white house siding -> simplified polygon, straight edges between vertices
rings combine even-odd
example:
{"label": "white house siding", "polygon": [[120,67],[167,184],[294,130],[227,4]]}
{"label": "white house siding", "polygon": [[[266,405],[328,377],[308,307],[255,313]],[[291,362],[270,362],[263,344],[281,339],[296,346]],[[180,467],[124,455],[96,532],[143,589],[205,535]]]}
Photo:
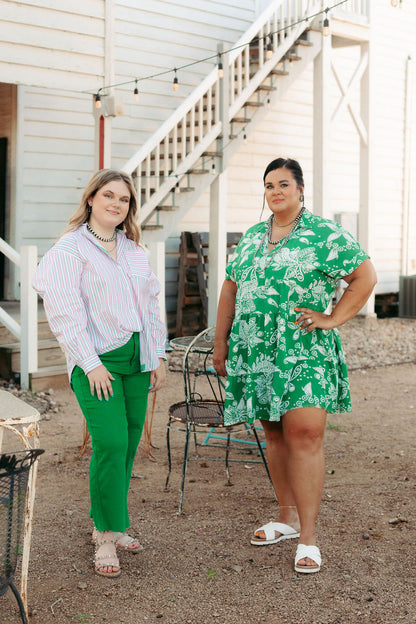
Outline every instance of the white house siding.
{"label": "white house siding", "polygon": [[26,87],[23,96],[24,121],[23,125],[24,139],[21,157],[23,172],[23,190],[21,194],[20,219],[18,225],[18,238],[25,244],[33,244],[38,246],[39,254],[43,255],[46,251],[60,235],[79,201],[81,193],[93,170],[94,162],[94,128],[92,122],[92,99],[69,91],[55,91]]}
{"label": "white house siding", "polygon": [[17,2],[6,0],[0,0],[0,74],[2,82],[79,90],[100,88],[104,72],[104,30],[105,0],[97,0],[21,0]]}
{"label": "white house siding", "polygon": [[[384,292],[394,292],[398,290],[398,279],[401,269],[403,198],[404,168],[404,124],[406,61],[408,56],[416,57],[415,31],[416,23],[416,2],[404,1],[400,9],[394,9],[386,2],[384,8],[373,12],[373,36],[377,61],[375,79],[376,102],[374,168],[376,178],[375,191],[376,220],[374,224],[376,245],[375,259],[379,277],[379,288],[383,287]],[[416,193],[415,182],[416,116],[415,112],[416,98],[416,81],[413,77],[413,126],[411,140],[413,145],[412,198],[410,203],[412,244],[411,245],[410,272],[416,275]]]}

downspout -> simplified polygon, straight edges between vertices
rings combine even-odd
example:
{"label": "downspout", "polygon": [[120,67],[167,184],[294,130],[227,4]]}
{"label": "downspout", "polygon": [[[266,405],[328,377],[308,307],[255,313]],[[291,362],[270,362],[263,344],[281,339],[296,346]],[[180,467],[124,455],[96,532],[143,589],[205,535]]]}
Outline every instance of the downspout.
{"label": "downspout", "polygon": [[405,102],[404,111],[404,129],[403,152],[403,170],[402,219],[402,246],[401,275],[409,275],[409,256],[410,234],[410,179],[411,157],[412,124],[413,98],[412,87],[414,80],[414,62],[409,55],[406,62]]}

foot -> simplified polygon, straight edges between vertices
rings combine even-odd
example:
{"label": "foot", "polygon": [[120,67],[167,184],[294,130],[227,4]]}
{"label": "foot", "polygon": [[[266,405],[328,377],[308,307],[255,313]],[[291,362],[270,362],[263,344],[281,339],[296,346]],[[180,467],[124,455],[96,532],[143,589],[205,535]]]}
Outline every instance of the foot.
{"label": "foot", "polygon": [[297,548],[295,560],[295,571],[302,573],[310,573],[319,572],[321,565],[321,555],[319,549],[316,545],[311,545],[299,544]]}
{"label": "foot", "polygon": [[267,545],[274,544],[286,539],[299,538],[299,531],[296,525],[295,526],[280,522],[271,522],[256,530],[255,534],[251,539],[251,544],[256,545]]}
{"label": "foot", "polygon": [[[115,544],[117,548],[121,548],[130,552],[136,553],[144,549],[139,540],[135,538],[130,536],[124,532],[114,532],[115,540],[116,538]],[[94,544],[99,533],[95,527],[94,527],[92,535],[92,540]]]}
{"label": "foot", "polygon": [[96,531],[95,538],[95,543],[96,545],[94,563],[96,573],[102,576],[110,577],[114,578],[119,576],[121,572],[119,560],[116,553],[116,548],[117,534],[109,531],[100,532]]}
{"label": "foot", "polygon": [[274,524],[278,525],[279,524],[283,525],[283,529],[277,526],[273,527],[273,523],[269,523],[256,530],[250,542],[255,545],[264,545],[273,544],[284,539],[296,538],[299,537],[300,526],[299,519],[296,507],[286,507],[280,509],[279,517]]}
{"label": "foot", "polygon": [[117,533],[118,538],[116,542],[116,547],[121,548],[127,551],[131,552],[136,553],[144,549],[139,540],[135,538],[130,536],[126,533]]}

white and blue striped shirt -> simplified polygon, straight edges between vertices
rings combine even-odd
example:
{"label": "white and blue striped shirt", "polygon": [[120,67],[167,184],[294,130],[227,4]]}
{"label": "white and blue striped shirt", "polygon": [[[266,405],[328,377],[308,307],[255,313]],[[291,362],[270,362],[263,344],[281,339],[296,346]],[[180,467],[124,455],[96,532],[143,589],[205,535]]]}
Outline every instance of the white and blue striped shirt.
{"label": "white and blue striped shirt", "polygon": [[45,310],[50,326],[66,355],[69,377],[76,364],[87,373],[101,364],[99,355],[125,345],[134,332],[140,332],[140,359],[142,371],[151,371],[159,366],[159,358],[165,358],[166,329],[160,318],[158,299],[160,284],[150,268],[146,252],[120,230],[117,234],[117,262],[112,258],[89,232],[85,225],[64,235],[43,257],[35,274],[33,285],[43,298]]}

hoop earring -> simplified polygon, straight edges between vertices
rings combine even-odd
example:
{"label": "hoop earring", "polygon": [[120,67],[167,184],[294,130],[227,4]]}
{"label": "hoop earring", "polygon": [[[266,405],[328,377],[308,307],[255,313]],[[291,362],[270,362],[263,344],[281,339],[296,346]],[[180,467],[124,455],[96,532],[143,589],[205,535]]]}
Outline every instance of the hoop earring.
{"label": "hoop earring", "polygon": [[259,220],[260,223],[261,221],[264,210],[265,204],[265,192],[263,195],[263,201],[262,208]]}
{"label": "hoop earring", "polygon": [[92,210],[91,204],[90,206],[88,203],[88,209],[87,207],[88,214],[91,214]]}
{"label": "hoop earring", "polygon": [[299,199],[300,203],[301,202],[303,208],[304,206],[304,195],[302,194],[300,194]]}

